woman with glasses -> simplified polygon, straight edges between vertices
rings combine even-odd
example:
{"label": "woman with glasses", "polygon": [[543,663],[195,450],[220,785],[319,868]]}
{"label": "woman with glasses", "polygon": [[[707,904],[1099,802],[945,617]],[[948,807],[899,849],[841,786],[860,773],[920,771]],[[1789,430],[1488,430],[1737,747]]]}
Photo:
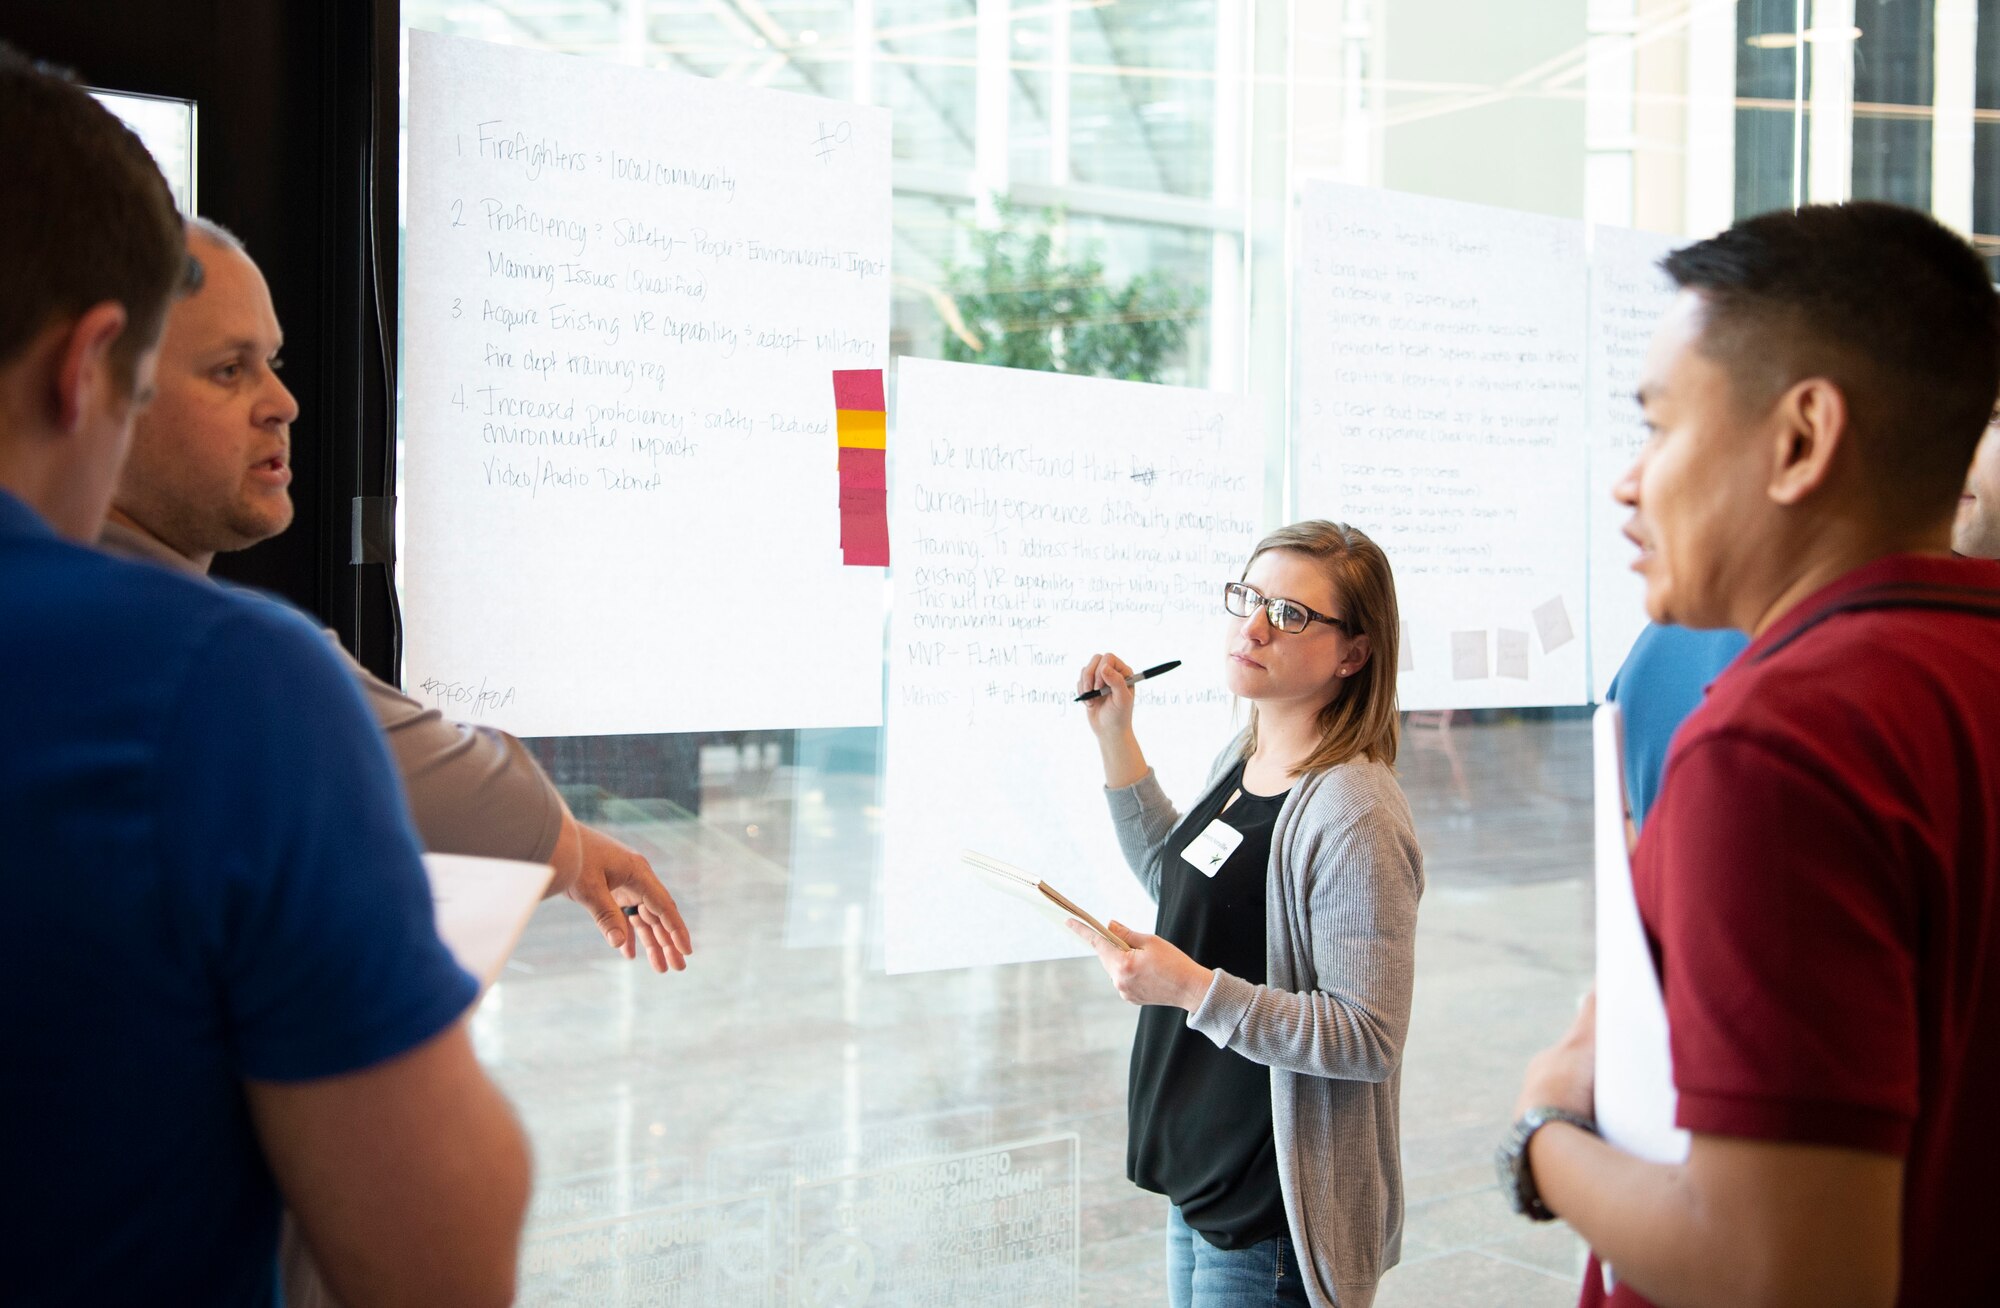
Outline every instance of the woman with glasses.
{"label": "woman with glasses", "polygon": [[1168,1300],[1176,1308],[1299,1305],[1363,1308],[1399,1254],[1403,1210],[1398,1127],[1399,1068],[1411,1002],[1415,919],[1423,881],[1420,849],[1393,768],[1397,747],[1398,616],[1391,570],[1383,552],[1358,529],[1312,520],[1284,528],[1260,541],[1240,579],[1220,588],[1229,619],[1222,652],[1232,693],[1251,703],[1248,728],[1222,751],[1204,792],[1184,814],[1164,795],[1135,738],[1132,669],[1114,654],[1097,655],[1080,673],[1078,691],[1103,690],[1086,708],[1101,753],[1112,817],[1129,864],[1159,906],[1156,936],[1111,926],[1132,948],[1122,951],[1079,926],[1124,998],[1142,1007],[1130,1066],[1128,1174],[1135,1184],[1169,1197]]}

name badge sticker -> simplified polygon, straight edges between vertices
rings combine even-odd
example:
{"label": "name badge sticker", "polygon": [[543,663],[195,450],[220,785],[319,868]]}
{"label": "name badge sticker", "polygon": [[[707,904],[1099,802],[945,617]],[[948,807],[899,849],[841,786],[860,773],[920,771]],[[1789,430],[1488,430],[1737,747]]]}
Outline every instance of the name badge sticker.
{"label": "name badge sticker", "polygon": [[1212,879],[1244,839],[1242,833],[1231,827],[1218,818],[1192,840],[1182,852],[1182,859],[1206,876]]}

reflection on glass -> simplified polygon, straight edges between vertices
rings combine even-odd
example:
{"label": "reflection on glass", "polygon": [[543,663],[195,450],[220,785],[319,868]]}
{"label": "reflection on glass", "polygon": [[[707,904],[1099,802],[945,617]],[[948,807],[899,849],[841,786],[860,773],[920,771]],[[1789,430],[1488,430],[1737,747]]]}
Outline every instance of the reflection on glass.
{"label": "reflection on glass", "polygon": [[974,6],[953,0],[878,0],[874,5],[874,41],[866,46],[874,61],[873,102],[891,108],[895,123],[895,158],[899,164],[970,170],[975,159],[977,72],[977,20]]}
{"label": "reflection on glass", "polygon": [[1866,5],[1868,26],[1853,43],[1852,195],[1856,198],[1884,200],[1928,210],[1932,202],[1933,165],[1931,108],[1936,102],[1937,86],[1933,61],[1936,44],[1936,8],[1931,5]]}
{"label": "reflection on glass", "polygon": [[1199,361],[1211,270],[1205,242],[1177,229],[1073,217],[1052,210],[1032,214],[1006,207],[998,227],[968,226],[964,243],[971,248],[945,269],[945,287],[952,312],[940,354],[947,360],[1147,382],[1200,383]]}
{"label": "reflection on glass", "polygon": [[1211,3],[1175,0],[1168,3],[1075,6],[1071,13],[1070,151],[1073,180],[1143,192],[1206,198],[1216,194],[1214,130],[1218,89],[1219,15],[1226,10]]}
{"label": "reflection on glass", "polygon": [[195,103],[188,101],[94,89],[91,94],[120,119],[138,136],[162,171],[178,209],[187,215],[197,214],[195,166]]}
{"label": "reflection on glass", "polygon": [[795,763],[791,770],[792,815],[785,937],[787,948],[848,945],[863,937],[876,894],[883,849],[879,822],[873,820],[879,793],[881,731],[872,727],[830,730],[803,730],[795,733]]}
{"label": "reflection on glass", "polygon": [[[571,775],[597,794],[596,819],[651,858],[678,897],[698,941],[690,971],[661,979],[609,955],[588,920],[563,903],[542,909],[475,1025],[481,1051],[521,1110],[536,1146],[538,1183],[523,1266],[524,1304],[1136,1303],[1156,1295],[1164,1204],[1125,1181],[1125,1071],[1134,1018],[1088,959],[895,977],[880,972],[878,916],[872,909],[879,732],[853,731],[713,736],[688,744],[699,815],[660,798],[685,779],[649,775],[608,754],[625,794]],[[1425,843],[1429,888],[1420,921],[1418,996],[1404,1071],[1404,1149],[1411,1208],[1406,1235],[1403,1303],[1484,1305],[1484,1288],[1451,1281],[1457,1261],[1528,1258],[1511,1283],[1521,1302],[1574,1302],[1574,1239],[1542,1233],[1527,1246],[1510,1223],[1474,1221],[1492,1201],[1483,1157],[1504,1127],[1517,1071],[1571,1008],[1589,972],[1589,726],[1572,713],[1411,715],[1399,772]],[[958,930],[981,931],[980,905],[970,901]]]}

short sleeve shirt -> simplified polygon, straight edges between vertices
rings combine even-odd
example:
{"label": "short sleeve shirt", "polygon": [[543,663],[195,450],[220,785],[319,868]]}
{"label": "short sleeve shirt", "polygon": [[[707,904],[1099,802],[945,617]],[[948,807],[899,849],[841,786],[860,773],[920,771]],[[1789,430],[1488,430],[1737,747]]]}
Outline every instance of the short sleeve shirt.
{"label": "short sleeve shirt", "polygon": [[1678,728],[1702,701],[1707,689],[1748,644],[1748,638],[1735,630],[1700,630],[1649,623],[1636,640],[1611,687],[1608,698],[1619,705],[1622,719],[1624,771],[1627,797],[1635,824],[1641,828],[1656,798],[1672,740]]}
{"label": "short sleeve shirt", "polygon": [[[2000,566],[1975,560],[1895,556],[1854,571],[1783,615],[1721,678],[1675,740],[1658,803],[1635,854],[1634,887],[1664,985],[1680,1125],[1699,1134],[1843,1147],[1897,1156],[1906,1166],[1899,1305],[1992,1302],[1998,1284],[1989,1251],[1994,1161],[2000,1152],[2000,841],[2000,619],[1953,608],[2000,607]],[[1890,594],[1925,596],[1922,606],[1855,607]],[[1584,1303],[1606,1302],[1594,1273],[1586,1278]],[[1608,1302],[1644,1303],[1624,1286]]]}
{"label": "short sleeve shirt", "polygon": [[94,553],[56,538],[22,503],[0,492],[0,855],[7,907],[0,915],[0,1122],[0,1170],[11,1192],[4,1298],[42,1305],[136,1302],[271,1305],[280,1199],[251,1127],[243,1083],[316,1079],[365,1068],[412,1049],[452,1024],[478,993],[438,940],[427,883],[390,761],[347,673],[315,627],[281,605]]}

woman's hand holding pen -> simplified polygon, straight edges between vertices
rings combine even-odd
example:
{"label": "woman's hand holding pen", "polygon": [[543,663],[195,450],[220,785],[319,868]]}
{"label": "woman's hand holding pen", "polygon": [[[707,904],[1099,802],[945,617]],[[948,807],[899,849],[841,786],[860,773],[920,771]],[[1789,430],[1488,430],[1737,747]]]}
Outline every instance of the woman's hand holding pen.
{"label": "woman's hand holding pen", "polygon": [[1114,920],[1105,927],[1130,947],[1121,951],[1073,918],[1068,927],[1092,947],[1121,997],[1136,1005],[1170,1006],[1194,1013],[1207,994],[1215,975],[1165,939],[1126,928]]}
{"label": "woman's hand holding pen", "polygon": [[1094,733],[1100,736],[1131,733],[1136,689],[1127,680],[1134,675],[1133,669],[1115,654],[1105,653],[1093,656],[1080,673],[1077,688],[1078,695],[1093,691],[1100,692],[1097,697],[1084,703],[1088,721]]}
{"label": "woman's hand holding pen", "polygon": [[1142,779],[1149,770],[1132,728],[1135,691],[1126,679],[1134,675],[1133,668],[1113,653],[1096,654],[1080,672],[1076,692],[1102,691],[1083,705],[1089,726],[1097,738],[1104,766],[1107,787],[1120,789]]}

